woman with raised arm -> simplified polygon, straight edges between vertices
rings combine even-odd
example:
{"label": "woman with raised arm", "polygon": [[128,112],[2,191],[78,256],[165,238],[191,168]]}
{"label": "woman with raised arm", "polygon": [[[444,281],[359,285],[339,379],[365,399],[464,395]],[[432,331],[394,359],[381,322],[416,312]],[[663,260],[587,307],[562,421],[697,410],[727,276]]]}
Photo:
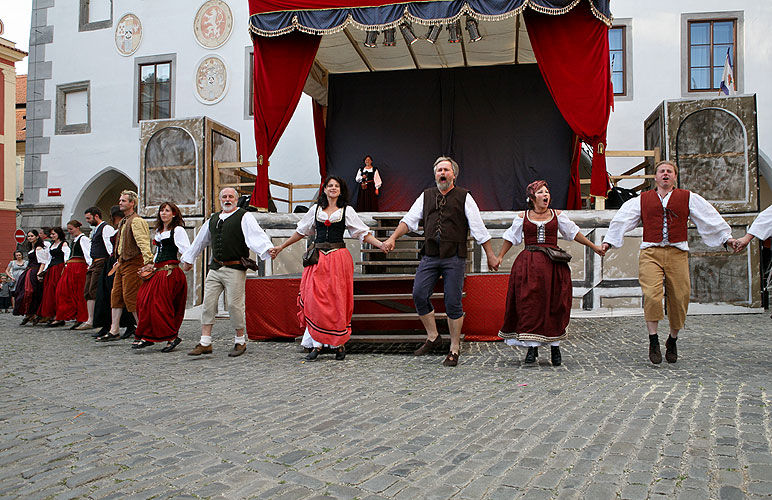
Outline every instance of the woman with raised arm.
{"label": "woman with raised arm", "polygon": [[174,203],[164,202],[159,207],[156,222],[153,243],[156,248],[154,262],[143,267],[139,272],[144,280],[139,290],[137,298],[138,321],[133,349],[143,348],[159,342],[168,342],[160,351],[169,353],[182,341],[178,334],[184,317],[187,298],[187,284],[185,274],[179,266],[179,255],[185,252],[190,246],[190,240],[184,228],[184,221],[180,210]]}
{"label": "woman with raised arm", "polygon": [[304,358],[310,361],[316,360],[323,347],[327,345],[336,350],[336,361],[345,359],[345,345],[351,334],[351,320],[353,312],[353,260],[345,245],[343,236],[346,229],[352,237],[381,249],[383,243],[374,237],[352,207],[348,206],[348,191],[345,182],[338,176],[328,176],[317,201],[299,222],[295,233],[281,245],[270,250],[271,257],[275,258],[282,250],[307,236],[315,235],[314,244],[304,257],[304,268],[301,281],[298,302],[300,309],[298,316],[301,326],[305,328],[302,345],[313,350]]}
{"label": "woman with raised arm", "polygon": [[498,257],[502,258],[513,245],[518,245],[524,241],[525,249],[516,258],[511,271],[506,302],[506,313],[504,323],[498,335],[509,345],[529,348],[524,363],[535,363],[538,356],[538,347],[550,345],[552,366],[559,366],[562,362],[559,344],[566,336],[566,328],[569,322],[572,302],[572,282],[568,262],[571,257],[557,246],[558,234],[566,240],[574,240],[590,248],[601,256],[603,251],[581,233],[579,227],[562,212],[550,208],[550,193],[546,181],[538,180],[528,185],[526,190],[528,209],[516,215],[511,226],[503,235],[504,241]]}

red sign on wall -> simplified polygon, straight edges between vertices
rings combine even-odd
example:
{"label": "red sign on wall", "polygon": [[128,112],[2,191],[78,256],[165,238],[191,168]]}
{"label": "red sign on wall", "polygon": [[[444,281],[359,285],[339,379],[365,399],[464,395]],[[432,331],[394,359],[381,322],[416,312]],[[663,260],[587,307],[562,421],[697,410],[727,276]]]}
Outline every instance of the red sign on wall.
{"label": "red sign on wall", "polygon": [[50,197],[57,196],[61,196],[61,188],[48,188],[48,196]]}
{"label": "red sign on wall", "polygon": [[15,232],[15,239],[17,243],[23,243],[25,240],[25,236],[26,238],[25,232],[21,229],[17,229]]}

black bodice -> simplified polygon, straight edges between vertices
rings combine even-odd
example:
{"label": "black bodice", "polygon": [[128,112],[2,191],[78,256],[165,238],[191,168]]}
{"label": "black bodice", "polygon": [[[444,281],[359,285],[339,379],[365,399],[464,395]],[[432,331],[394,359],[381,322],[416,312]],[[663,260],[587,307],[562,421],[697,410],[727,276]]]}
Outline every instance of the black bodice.
{"label": "black bodice", "polygon": [[[345,218],[347,206],[343,206],[341,219],[337,222],[332,222],[327,225],[324,222],[329,222],[329,218],[327,221],[320,221],[317,219],[315,213],[315,226],[316,232],[315,243],[336,243],[343,242],[343,238],[346,228],[346,223]],[[317,212],[319,209],[317,206]]]}

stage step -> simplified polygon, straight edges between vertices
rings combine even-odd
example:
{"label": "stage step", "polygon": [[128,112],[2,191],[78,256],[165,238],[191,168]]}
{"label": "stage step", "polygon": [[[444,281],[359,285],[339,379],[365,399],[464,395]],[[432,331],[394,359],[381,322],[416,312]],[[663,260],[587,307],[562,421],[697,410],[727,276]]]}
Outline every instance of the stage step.
{"label": "stage step", "polygon": [[391,281],[413,281],[415,278],[415,274],[373,274],[367,275],[362,274],[358,275],[354,275],[354,282],[368,282]]}
{"label": "stage step", "polygon": [[[374,301],[379,300],[412,300],[412,293],[403,293],[381,294],[363,294],[357,295],[355,292],[354,299],[355,301],[360,300],[370,300]],[[444,299],[444,292],[436,292],[430,297],[433,299]],[[466,297],[466,292],[462,292],[462,297]]]}
{"label": "stage step", "polygon": [[[395,248],[388,253],[415,253],[420,252],[421,248]],[[373,254],[383,253],[383,251],[377,248],[369,249],[362,248],[361,251],[363,253],[375,253]]]}
{"label": "stage step", "polygon": [[[352,317],[352,321],[357,320],[361,321],[380,320],[413,320],[420,321],[419,316],[414,312],[410,313],[355,313]],[[435,312],[435,318],[439,319],[443,319],[447,318],[447,314],[443,313]]]}
{"label": "stage step", "polygon": [[[405,334],[360,334],[352,333],[349,342],[362,343],[422,343],[426,341],[427,337],[425,333]],[[444,337],[443,343],[448,343],[448,337],[446,334]],[[465,335],[461,334],[461,341],[464,341]]]}

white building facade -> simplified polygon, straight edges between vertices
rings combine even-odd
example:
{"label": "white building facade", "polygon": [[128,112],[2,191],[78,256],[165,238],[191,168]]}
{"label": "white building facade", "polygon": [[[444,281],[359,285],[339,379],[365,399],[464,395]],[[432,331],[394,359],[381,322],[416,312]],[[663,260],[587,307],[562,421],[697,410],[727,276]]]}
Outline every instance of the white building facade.
{"label": "white building facade", "polygon": [[[241,160],[255,160],[251,99],[251,42],[248,32],[248,2],[244,0],[141,2],[134,0],[75,0],[71,2],[33,0],[28,83],[27,142],[22,210],[25,228],[65,222],[72,217],[82,217],[83,209],[93,204],[112,205],[120,189],[137,187],[140,180],[139,119],[207,117],[241,133]],[[617,96],[608,131],[608,150],[643,150],[643,122],[662,100],[716,96],[715,75],[728,46],[732,55],[737,92],[757,95],[760,170],[770,172],[772,113],[767,112],[772,94],[772,42],[766,32],[772,21],[772,5],[754,0],[691,0],[674,3],[657,0],[643,3],[621,0],[611,3],[615,21],[611,34]],[[271,159],[270,178],[287,182],[310,183],[318,181],[318,161],[314,139],[310,98],[305,95]],[[630,165],[620,160],[609,159],[609,171],[619,173]],[[769,205],[769,191],[762,180],[762,205]]]}

